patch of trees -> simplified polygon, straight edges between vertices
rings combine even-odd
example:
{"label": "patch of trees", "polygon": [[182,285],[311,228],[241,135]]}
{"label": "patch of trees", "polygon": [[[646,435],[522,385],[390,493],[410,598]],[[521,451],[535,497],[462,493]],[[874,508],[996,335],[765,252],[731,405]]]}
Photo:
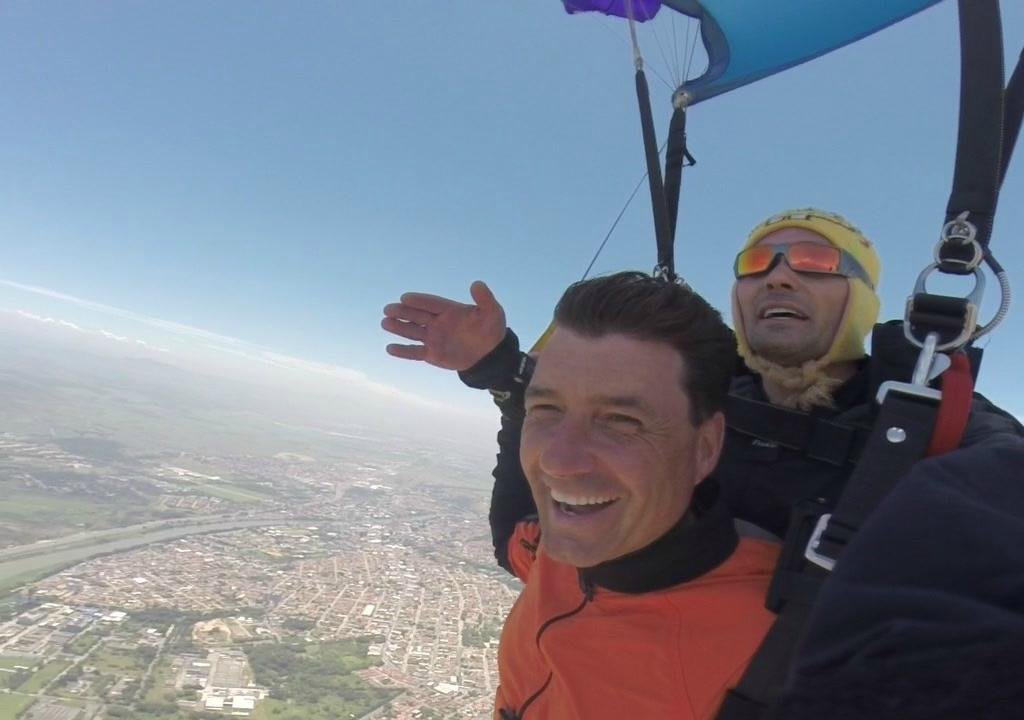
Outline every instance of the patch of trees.
{"label": "patch of trees", "polygon": [[285,701],[292,699],[307,704],[315,704],[335,698],[343,698],[347,701],[371,706],[381,703],[394,695],[396,691],[372,687],[352,672],[377,664],[366,656],[367,641],[341,641],[321,644],[291,643],[257,645],[246,650],[257,682],[270,688],[272,697]]}

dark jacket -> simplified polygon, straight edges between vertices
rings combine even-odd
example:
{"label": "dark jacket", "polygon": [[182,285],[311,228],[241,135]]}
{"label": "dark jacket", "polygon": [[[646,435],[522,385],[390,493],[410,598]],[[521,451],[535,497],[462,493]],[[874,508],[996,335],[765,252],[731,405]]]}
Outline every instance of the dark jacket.
{"label": "dark jacket", "polygon": [[774,718],[789,720],[870,718],[874,720],[996,719],[1024,717],[1024,592],[1024,444],[1017,438],[998,437],[916,464],[875,512],[845,550],[831,577],[823,586],[792,667],[790,683]]}

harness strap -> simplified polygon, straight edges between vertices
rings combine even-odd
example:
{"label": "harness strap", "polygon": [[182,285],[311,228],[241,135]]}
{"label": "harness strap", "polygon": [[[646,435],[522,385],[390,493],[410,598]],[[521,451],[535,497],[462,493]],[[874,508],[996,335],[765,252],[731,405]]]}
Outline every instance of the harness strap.
{"label": "harness strap", "polygon": [[[912,388],[891,387],[885,395],[864,451],[833,513],[820,516],[812,533],[808,529],[821,509],[795,510],[766,601],[767,607],[779,615],[758,649],[737,687],[728,692],[716,720],[762,720],[782,693],[790,667],[818,591],[839,554],[877,506],[912,465],[922,457],[958,447],[968,420],[973,390],[970,362],[964,352],[954,354],[950,368],[943,377],[943,393],[937,399],[925,389],[916,395]],[[778,409],[797,418],[805,414]]]}
{"label": "harness strap", "polygon": [[942,375],[942,398],[937,415],[935,427],[927,452],[928,456],[938,455],[955,449],[959,446],[968,422],[973,394],[973,380],[968,356],[961,351],[951,355],[951,367]]}
{"label": "harness strap", "polygon": [[804,626],[813,607],[810,602],[790,602],[772,625],[738,685],[728,691],[716,720],[760,720],[777,698],[785,684],[791,659],[800,640]]}
{"label": "harness strap", "polygon": [[950,222],[966,211],[978,231],[977,240],[982,247],[988,246],[999,193],[1004,113],[1003,97],[1004,88],[1003,44],[998,0],[958,0],[960,24],[961,60],[960,114],[954,177],[946,213],[946,221]]}
{"label": "harness strap", "polygon": [[784,447],[799,451],[809,458],[837,466],[855,463],[867,439],[867,431],[818,417],[806,412],[786,408],[729,394],[726,406],[726,416],[729,427],[743,434],[774,442]]}
{"label": "harness strap", "polygon": [[669,126],[666,149],[664,186],[669,223],[669,231],[674,239],[676,233],[679,201],[682,179],[682,169],[687,166],[693,166],[695,162],[687,147],[686,128],[686,106],[680,103],[674,106]]}
{"label": "harness strap", "polygon": [[642,68],[638,68],[635,74],[636,91],[641,119],[641,125],[648,175],[648,182],[651,198],[657,247],[658,266],[670,279],[674,279],[674,255],[673,240],[663,181],[657,142],[651,109],[648,84]]}
{"label": "harness strap", "polygon": [[814,549],[816,553],[834,561],[871,513],[915,462],[924,457],[932,436],[938,411],[938,404],[933,400],[890,391],[883,403],[864,451]]}

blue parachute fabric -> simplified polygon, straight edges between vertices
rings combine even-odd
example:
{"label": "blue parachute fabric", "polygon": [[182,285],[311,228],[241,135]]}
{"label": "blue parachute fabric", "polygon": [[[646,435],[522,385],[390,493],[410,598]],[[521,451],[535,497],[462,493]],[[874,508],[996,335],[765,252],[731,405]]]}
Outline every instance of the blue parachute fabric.
{"label": "blue parachute fabric", "polygon": [[708,69],[702,75],[684,83],[679,89],[686,94],[691,105],[792,67],[854,42],[940,2],[942,0],[663,0],[663,5],[700,20],[702,38],[709,57]]}

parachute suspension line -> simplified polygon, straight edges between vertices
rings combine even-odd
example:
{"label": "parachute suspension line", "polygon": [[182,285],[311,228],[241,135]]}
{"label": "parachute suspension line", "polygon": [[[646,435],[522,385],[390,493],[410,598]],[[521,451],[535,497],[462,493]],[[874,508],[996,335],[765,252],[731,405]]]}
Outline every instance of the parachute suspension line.
{"label": "parachute suspension line", "polygon": [[[601,20],[601,27],[613,36],[619,42],[629,44],[629,42],[622,37],[621,33],[612,28],[611,22],[606,16],[600,15],[596,17]],[[647,68],[671,93],[676,89],[677,85],[672,84],[662,73],[658,72],[657,68],[652,66]]]}
{"label": "parachute suspension line", "polygon": [[589,274],[597,260],[626,211],[644,183],[648,178],[646,172],[638,181],[608,230],[583,274],[580,280],[585,280]]}
{"label": "parachute suspension line", "polygon": [[[1000,188],[1005,177],[1018,137],[1024,114],[1024,50],[1022,50],[1016,66],[1006,87],[1004,95],[1003,145],[999,177]],[[995,275],[1000,287],[1001,296],[1000,305],[992,320],[976,332],[975,340],[990,332],[1004,320],[1008,312],[1012,297],[1008,274],[992,254],[990,249],[987,245],[984,249],[984,260]]]}
{"label": "parachute suspension line", "polygon": [[[1022,50],[1014,70],[1006,86],[1003,97],[1002,152],[999,169],[998,182],[1000,188],[1005,178],[1020,130],[1024,113],[1024,50]],[[1007,272],[995,258],[987,244],[983,250],[984,260],[994,274],[1000,287],[1000,306],[991,321],[977,330],[974,336],[975,341],[994,330],[1006,317],[1012,300],[1012,294]]]}
{"label": "parachute suspension line", "polygon": [[691,79],[690,72],[695,50],[698,40],[698,35],[700,23],[696,21],[693,25],[693,35],[692,39],[688,44],[689,47],[688,58],[686,62],[684,75],[682,77],[683,81]]}
{"label": "parachute suspension line", "polygon": [[685,79],[681,74],[681,69],[679,59],[679,52],[676,22],[676,15],[674,12],[671,17],[672,38],[673,42],[674,78],[679,86]]}
{"label": "parachute suspension line", "polygon": [[674,85],[678,85],[680,82],[674,69],[676,64],[674,61],[670,61],[668,51],[666,50],[667,38],[663,41],[654,24],[649,28],[654,38],[666,70],[669,74]]}
{"label": "parachute suspension line", "polygon": [[648,172],[648,183],[651,197],[658,259],[654,274],[671,281],[676,281],[673,252],[673,242],[657,142],[651,108],[649,89],[644,71],[644,62],[637,38],[632,0],[626,0],[627,15],[633,51],[636,90],[641,120],[642,133]]}
{"label": "parachute suspension line", "polygon": [[1022,51],[1016,66],[1007,85],[1004,96],[1003,149],[1000,171],[1000,184],[1005,178],[1006,172],[1015,147],[1024,114],[1024,49]]}

